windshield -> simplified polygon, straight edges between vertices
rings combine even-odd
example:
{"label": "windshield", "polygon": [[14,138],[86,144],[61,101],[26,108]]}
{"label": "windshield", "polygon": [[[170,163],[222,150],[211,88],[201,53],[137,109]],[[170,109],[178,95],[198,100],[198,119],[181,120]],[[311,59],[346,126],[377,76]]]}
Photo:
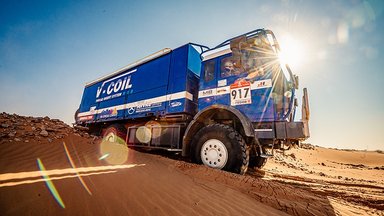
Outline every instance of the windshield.
{"label": "windshield", "polygon": [[277,56],[268,42],[262,35],[249,39],[244,43],[241,44],[242,62],[243,67],[249,74],[254,73],[259,76],[263,76],[270,70],[273,65],[272,63],[276,60]]}
{"label": "windshield", "polygon": [[239,43],[240,52],[241,58],[241,62],[242,68],[250,74],[254,76],[265,76],[265,74],[272,71],[275,72],[282,70],[283,73],[288,82],[291,80],[290,72],[288,70],[287,65],[282,64],[279,60],[278,56],[279,52],[279,47],[273,35],[269,34],[264,35],[260,34]]}
{"label": "windshield", "polygon": [[263,34],[258,34],[246,39],[245,37],[237,39],[231,44],[231,48],[235,62],[234,65],[241,65],[242,70],[247,73],[247,80],[253,80],[272,79],[273,86],[271,98],[273,99],[278,119],[285,119],[290,112],[290,106],[293,94],[292,75],[287,65],[282,64],[278,57],[280,51],[278,43],[272,34]]}

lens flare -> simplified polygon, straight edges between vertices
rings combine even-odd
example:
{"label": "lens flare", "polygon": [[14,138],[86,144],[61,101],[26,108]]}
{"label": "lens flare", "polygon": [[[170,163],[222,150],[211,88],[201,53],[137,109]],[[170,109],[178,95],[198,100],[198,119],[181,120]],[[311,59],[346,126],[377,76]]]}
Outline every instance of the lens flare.
{"label": "lens flare", "polygon": [[112,142],[108,140],[103,139],[101,143],[100,144],[100,154],[102,155],[99,159],[99,160],[103,160],[110,164],[112,164],[116,165],[125,163],[127,161],[128,157],[129,150],[124,140],[117,136],[116,137],[116,142]]}
{"label": "lens flare", "polygon": [[102,160],[108,157],[109,155],[109,153],[107,153],[103,155],[98,159],[101,160]]}
{"label": "lens flare", "polygon": [[288,35],[284,37],[283,37],[280,43],[281,47],[281,50],[278,55],[280,61],[283,67],[284,65],[284,68],[286,64],[290,65],[291,67],[296,68],[300,66],[303,62],[304,61],[303,54],[303,49],[300,43],[294,38]]}
{"label": "lens flare", "polygon": [[[63,169],[45,170],[40,160],[40,162],[39,171],[31,171],[27,172],[11,173],[0,174],[0,187],[5,187],[21,185],[26,184],[31,184],[39,182],[46,181],[46,179],[40,177],[49,176],[49,181],[56,180],[66,179],[73,178],[77,178],[79,175],[82,176],[100,175],[105,174],[116,173],[120,169],[126,169],[136,167],[145,166],[145,164],[136,164],[116,165],[89,167],[67,168]],[[40,171],[41,170],[45,172]]]}
{"label": "lens flare", "polygon": [[40,159],[39,157],[37,160],[38,165],[41,175],[45,181],[46,184],[49,190],[55,199],[59,204],[62,208],[65,208],[64,202],[62,200],[56,188],[51,180],[49,176],[46,172],[46,170],[43,164]]}
{"label": "lens flare", "polygon": [[[65,142],[63,142],[64,149],[66,153],[66,155],[71,166],[75,169],[76,167],[70,154],[66,146]],[[90,190],[79,173],[76,173],[77,176],[80,182],[85,189],[88,193],[88,194],[92,195],[92,194]]]}
{"label": "lens flare", "polygon": [[146,126],[143,126],[139,127],[136,131],[136,138],[142,143],[149,143],[151,139],[152,135],[152,134],[151,130],[147,127]]}
{"label": "lens flare", "polygon": [[145,124],[145,127],[149,128],[151,130],[151,134],[152,138],[157,138],[161,136],[162,132],[162,127],[160,123],[155,121],[150,121]]}

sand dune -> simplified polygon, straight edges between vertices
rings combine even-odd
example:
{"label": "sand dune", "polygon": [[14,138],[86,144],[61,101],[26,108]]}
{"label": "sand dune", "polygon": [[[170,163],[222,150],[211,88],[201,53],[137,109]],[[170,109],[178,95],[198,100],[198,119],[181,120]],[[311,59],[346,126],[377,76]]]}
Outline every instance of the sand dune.
{"label": "sand dune", "polygon": [[270,159],[262,170],[254,170],[243,176],[185,162],[177,155],[160,152],[135,151],[113,143],[103,143],[100,139],[70,128],[63,127],[59,130],[53,130],[54,126],[48,118],[38,124],[48,125],[50,129],[47,136],[39,135],[42,129],[26,135],[24,133],[30,125],[20,125],[10,132],[10,127],[0,127],[0,215],[357,215],[384,215],[384,154],[378,152],[346,151],[316,147],[295,149],[284,152],[277,152],[274,159]]}

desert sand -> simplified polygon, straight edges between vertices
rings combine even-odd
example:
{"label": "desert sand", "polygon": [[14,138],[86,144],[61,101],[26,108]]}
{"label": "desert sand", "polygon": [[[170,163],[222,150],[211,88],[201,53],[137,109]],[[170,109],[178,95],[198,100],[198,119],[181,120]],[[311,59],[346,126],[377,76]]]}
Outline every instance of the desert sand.
{"label": "desert sand", "polygon": [[384,215],[384,154],[379,151],[374,152],[330,149],[310,145],[306,145],[283,152],[276,152],[275,157],[269,160],[264,168],[257,170],[251,170],[244,176],[213,169],[200,165],[190,163],[177,154],[164,152],[129,149],[122,145],[104,142],[98,137],[92,136],[81,130],[72,128],[58,120],[47,118],[35,118],[1,113],[0,118],[0,215]]}

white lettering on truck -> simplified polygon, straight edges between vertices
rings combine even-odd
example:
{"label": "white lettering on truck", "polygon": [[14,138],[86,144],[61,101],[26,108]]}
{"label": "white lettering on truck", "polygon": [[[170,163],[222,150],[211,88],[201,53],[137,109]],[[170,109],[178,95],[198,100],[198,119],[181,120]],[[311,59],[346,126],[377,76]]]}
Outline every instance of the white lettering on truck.
{"label": "white lettering on truck", "polygon": [[106,90],[104,88],[105,82],[99,87],[98,88],[96,94],[96,98],[99,98],[101,94],[106,92],[109,96],[112,92],[115,93],[122,90],[126,90],[131,88],[132,86],[131,82],[130,84],[131,78],[131,76],[129,76],[122,79],[118,79],[116,82],[112,81],[108,86]]}

